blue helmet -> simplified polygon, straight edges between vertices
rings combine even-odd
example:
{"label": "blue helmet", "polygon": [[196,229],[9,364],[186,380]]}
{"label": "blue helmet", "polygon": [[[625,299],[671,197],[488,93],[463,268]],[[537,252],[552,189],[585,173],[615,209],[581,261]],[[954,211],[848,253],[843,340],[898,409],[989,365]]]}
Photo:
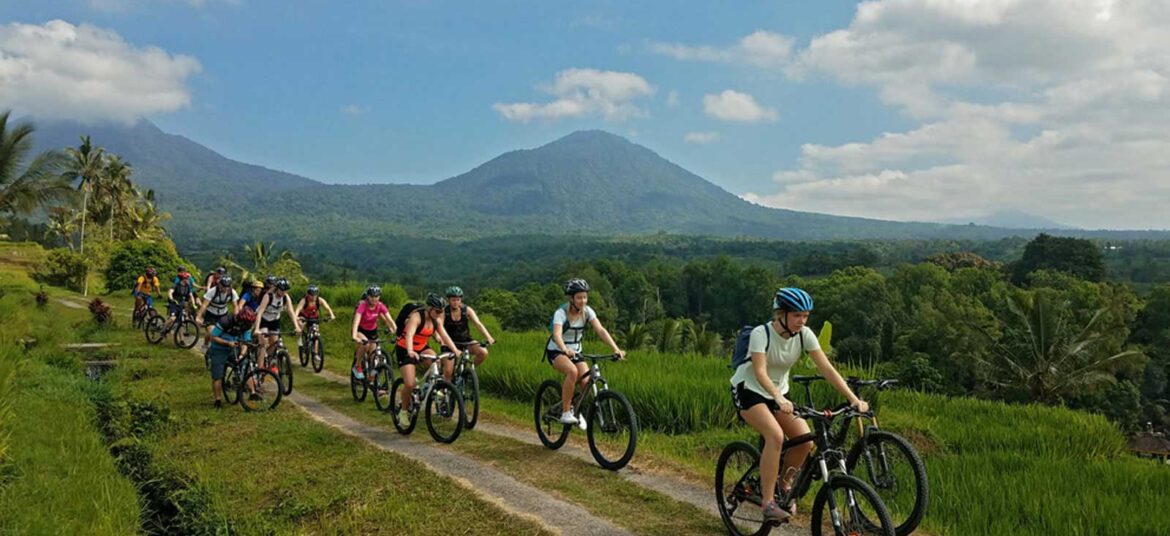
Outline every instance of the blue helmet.
{"label": "blue helmet", "polygon": [[804,290],[797,288],[788,287],[779,289],[774,296],[773,305],[773,309],[780,309],[791,312],[803,312],[812,311],[814,306],[812,297]]}

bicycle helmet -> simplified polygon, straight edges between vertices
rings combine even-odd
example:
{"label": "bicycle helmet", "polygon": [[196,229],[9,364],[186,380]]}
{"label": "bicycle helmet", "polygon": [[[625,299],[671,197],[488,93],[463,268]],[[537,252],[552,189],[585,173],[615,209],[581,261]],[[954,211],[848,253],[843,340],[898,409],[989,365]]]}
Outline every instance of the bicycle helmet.
{"label": "bicycle helmet", "polygon": [[814,306],[812,297],[805,291],[798,288],[786,287],[778,290],[774,296],[773,305],[773,309],[780,309],[791,312],[805,312],[812,311]]}
{"label": "bicycle helmet", "polygon": [[251,283],[251,288],[263,288],[264,285],[262,281],[258,280],[253,280]]}
{"label": "bicycle helmet", "polygon": [[565,294],[571,296],[581,292],[590,292],[590,287],[588,282],[580,278],[574,278],[567,281],[564,286]]}
{"label": "bicycle helmet", "polygon": [[263,282],[264,286],[268,286],[273,285],[275,284],[277,279],[276,276],[270,274],[265,278]]}
{"label": "bicycle helmet", "polygon": [[147,277],[153,277],[157,274],[154,268],[149,266],[145,269],[145,273]]}
{"label": "bicycle helmet", "polygon": [[291,288],[291,284],[286,278],[280,278],[275,281],[274,285],[278,290],[287,291]]}
{"label": "bicycle helmet", "polygon": [[311,295],[315,296],[319,294],[319,287],[316,285],[310,285],[307,287],[306,294]]}
{"label": "bicycle helmet", "polygon": [[177,272],[179,273],[183,273],[187,272],[187,269],[183,266],[178,266],[177,268]]}
{"label": "bicycle helmet", "polygon": [[434,293],[429,293],[426,297],[426,305],[431,308],[436,309],[442,309],[446,304],[444,299],[440,296]]}
{"label": "bicycle helmet", "polygon": [[233,282],[231,276],[225,274],[218,279],[218,284],[223,287],[231,287]]}
{"label": "bicycle helmet", "polygon": [[375,285],[371,285],[366,289],[365,293],[365,297],[380,297],[382,292],[380,287]]}
{"label": "bicycle helmet", "polygon": [[240,322],[249,324],[254,322],[256,318],[256,313],[249,307],[243,307],[237,312],[236,319]]}
{"label": "bicycle helmet", "polygon": [[445,294],[448,298],[453,297],[463,297],[464,294],[462,289],[458,286],[451,286],[446,289]]}
{"label": "bicycle helmet", "polygon": [[215,271],[216,273],[222,276],[222,275],[226,274],[226,268],[222,267],[218,267]]}

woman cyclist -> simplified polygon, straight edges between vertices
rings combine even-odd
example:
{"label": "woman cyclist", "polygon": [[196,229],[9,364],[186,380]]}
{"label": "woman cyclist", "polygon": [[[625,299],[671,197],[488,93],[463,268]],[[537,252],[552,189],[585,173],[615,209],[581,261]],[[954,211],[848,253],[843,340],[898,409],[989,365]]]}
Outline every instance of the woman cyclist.
{"label": "woman cyclist", "polygon": [[792,484],[788,479],[804,462],[812,447],[811,441],[785,451],[783,471],[780,466],[781,448],[785,437],[795,437],[811,433],[807,423],[793,414],[793,404],[785,397],[789,389],[789,372],[805,350],[809,353],[819,372],[859,411],[868,411],[868,404],[853,393],[822,350],[813,331],[805,325],[813,308],[813,300],[807,292],[797,288],[780,288],[773,297],[773,320],[752,330],[748,344],[749,360],[738,367],[731,379],[733,401],[741,417],[765,439],[760,466],[763,517],[770,521],[782,521],[793,515],[796,503],[779,504],[774,496],[777,480],[782,473],[787,481],[781,483],[785,495]]}
{"label": "woman cyclist", "polygon": [[[412,307],[412,310],[404,311],[406,316],[403,320],[403,330],[397,338],[395,347],[396,359],[404,385],[401,397],[401,410],[398,415],[398,419],[409,419],[409,411],[411,407],[411,397],[417,382],[415,374],[417,366],[421,365],[423,360],[432,360],[436,358],[435,351],[428,346],[429,339],[435,338],[443,345],[449,348],[457,347],[444,328],[444,301],[438,294],[429,293],[422,307],[411,303],[404,307]],[[450,381],[455,365],[451,359],[443,362],[443,377]]]}
{"label": "woman cyclist", "polygon": [[581,343],[586,327],[591,327],[594,331],[612,350],[621,359],[625,359],[625,352],[620,349],[607,330],[601,323],[593,309],[587,305],[590,286],[584,279],[574,278],[565,283],[564,290],[568,302],[557,309],[554,313],[551,325],[552,333],[546,346],[545,357],[552,366],[565,377],[562,387],[562,414],[559,420],[565,424],[577,424],[584,429],[586,425],[586,419],[582,416],[574,416],[571,409],[574,386],[579,381],[584,382],[588,377],[589,367],[583,358],[579,357],[582,348]]}
{"label": "woman cyclist", "polygon": [[323,297],[321,297],[318,285],[309,285],[303,298],[297,304],[295,308],[297,317],[309,321],[318,321],[320,308],[323,308],[329,315],[331,321],[336,319],[335,315],[331,307]]}
{"label": "woman cyclist", "polygon": [[229,305],[234,308],[236,313],[241,309],[235,306],[239,300],[238,294],[232,287],[232,276],[226,274],[217,278],[214,288],[210,289],[205,293],[203,302],[194,320],[206,329],[207,335],[206,340],[211,341],[211,330],[220,319],[228,314]]}
{"label": "woman cyclist", "polygon": [[397,332],[397,326],[394,320],[389,314],[387,307],[380,301],[381,293],[381,287],[372,285],[367,288],[355,311],[350,337],[357,343],[352,370],[354,377],[360,380],[364,379],[363,363],[369,348],[370,344],[378,340],[378,320],[382,319],[391,333]]}
{"label": "woman cyclist", "polygon": [[477,343],[471,345],[473,341],[470,331],[470,324],[473,324],[484,337],[489,345],[495,344],[494,339],[479,319],[474,309],[462,303],[464,294],[462,289],[456,285],[447,288],[445,292],[448,304],[444,309],[444,328],[450,337],[459,347],[451,348],[442,345],[440,352],[450,352],[460,353],[463,345],[468,345],[476,367],[481,366],[488,356],[488,349]]}
{"label": "woman cyclist", "polygon": [[301,332],[301,326],[295,313],[295,308],[287,291],[292,287],[287,279],[281,278],[274,281],[272,291],[266,293],[262,299],[258,309],[259,315],[255,322],[254,330],[259,336],[259,362],[264,363],[268,353],[275,344],[278,336],[274,334],[280,332],[280,318],[282,313],[287,313],[293,323],[295,332],[299,336]]}

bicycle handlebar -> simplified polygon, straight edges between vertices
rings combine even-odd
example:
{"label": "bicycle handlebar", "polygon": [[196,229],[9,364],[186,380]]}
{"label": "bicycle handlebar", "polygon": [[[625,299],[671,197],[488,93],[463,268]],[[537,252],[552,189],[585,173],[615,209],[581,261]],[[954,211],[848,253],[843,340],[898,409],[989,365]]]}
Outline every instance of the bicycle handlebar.
{"label": "bicycle handlebar", "polygon": [[834,409],[817,410],[813,408],[805,406],[798,406],[794,407],[794,414],[803,419],[807,419],[820,420],[826,422],[831,422],[836,418],[844,414],[848,414],[848,416],[872,416],[872,411],[862,412],[857,411],[847,403]]}
{"label": "bicycle handlebar", "polygon": [[456,347],[462,350],[467,348],[472,345],[477,344],[485,348],[491,347],[491,343],[485,341],[475,340],[465,342],[455,342]]}
{"label": "bicycle handlebar", "polygon": [[[864,380],[857,377],[848,377],[845,382],[852,388],[863,387],[874,387],[879,390],[885,390],[899,383],[898,379],[880,379]],[[803,384],[807,384],[816,381],[826,381],[825,377],[818,375],[793,375],[792,381]]]}
{"label": "bicycle handlebar", "polygon": [[600,355],[577,353],[577,356],[595,363],[599,361],[617,361],[621,360],[621,356],[617,354],[610,354]]}

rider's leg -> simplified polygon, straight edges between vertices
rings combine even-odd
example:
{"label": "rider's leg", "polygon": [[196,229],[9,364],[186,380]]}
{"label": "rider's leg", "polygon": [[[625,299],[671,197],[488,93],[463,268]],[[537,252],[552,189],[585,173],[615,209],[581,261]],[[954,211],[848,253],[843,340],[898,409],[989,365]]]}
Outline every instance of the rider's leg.
{"label": "rider's leg", "polygon": [[474,358],[474,363],[476,367],[481,366],[488,356],[488,349],[480,345],[473,345],[471,351]]}
{"label": "rider's leg", "polygon": [[762,504],[767,505],[775,499],[774,494],[779,473],[779,464],[784,435],[783,430],[766,403],[758,403],[745,410],[741,410],[740,414],[749,425],[763,436],[765,441],[760,460],[761,494]]}
{"label": "rider's leg", "polygon": [[578,367],[566,356],[560,353],[552,363],[554,368],[564,376],[564,380],[562,384],[562,412],[567,412],[571,411],[572,400],[574,389],[578,376]]}
{"label": "rider's leg", "polygon": [[[786,492],[792,485],[792,479],[803,464],[813,447],[813,443],[809,441],[791,447],[784,452],[782,466],[779,473],[781,479],[781,486]],[[774,417],[781,427],[785,437],[792,438],[811,433],[806,421],[793,415],[775,411]]]}
{"label": "rider's leg", "polygon": [[400,396],[400,400],[401,408],[406,409],[410,409],[411,405],[411,399],[413,391],[417,384],[415,373],[416,366],[412,364],[407,364],[399,366],[401,378],[403,379],[403,390]]}

